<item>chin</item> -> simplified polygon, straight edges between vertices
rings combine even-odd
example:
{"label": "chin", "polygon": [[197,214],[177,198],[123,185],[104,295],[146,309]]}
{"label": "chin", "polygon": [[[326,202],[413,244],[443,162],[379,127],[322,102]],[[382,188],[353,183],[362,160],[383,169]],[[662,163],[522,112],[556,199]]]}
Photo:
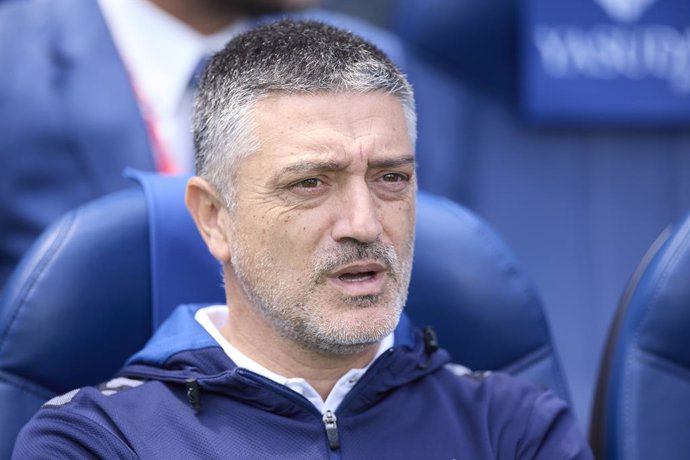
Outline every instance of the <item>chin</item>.
{"label": "chin", "polygon": [[336,317],[338,318],[333,318],[332,327],[339,330],[333,332],[337,335],[348,339],[343,341],[354,343],[357,342],[368,345],[379,342],[391,333],[397,325],[401,314],[401,310],[389,305],[383,305],[379,306],[371,306],[356,310],[351,310]]}

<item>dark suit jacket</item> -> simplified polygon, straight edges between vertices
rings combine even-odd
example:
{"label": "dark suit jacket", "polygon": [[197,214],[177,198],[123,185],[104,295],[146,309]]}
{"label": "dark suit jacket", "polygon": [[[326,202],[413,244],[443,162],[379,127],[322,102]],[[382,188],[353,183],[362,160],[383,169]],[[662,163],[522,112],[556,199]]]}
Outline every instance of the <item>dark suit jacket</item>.
{"label": "dark suit jacket", "polygon": [[[126,166],[146,171],[156,169],[144,124],[127,75],[96,0],[25,0],[5,4],[0,9],[0,119],[4,128],[0,137],[0,289],[21,256],[36,237],[47,225],[72,208],[100,196],[133,185],[122,175]],[[395,60],[402,61],[400,45],[392,35],[349,17],[325,11],[315,10],[294,16],[322,19],[349,28],[379,44]]]}
{"label": "dark suit jacket", "polygon": [[124,68],[95,0],[39,0],[5,4],[0,14],[0,118],[4,126],[0,141],[0,287],[22,254],[45,226],[70,209],[91,199],[133,185],[121,175],[126,166],[153,171],[154,163],[145,128]]}

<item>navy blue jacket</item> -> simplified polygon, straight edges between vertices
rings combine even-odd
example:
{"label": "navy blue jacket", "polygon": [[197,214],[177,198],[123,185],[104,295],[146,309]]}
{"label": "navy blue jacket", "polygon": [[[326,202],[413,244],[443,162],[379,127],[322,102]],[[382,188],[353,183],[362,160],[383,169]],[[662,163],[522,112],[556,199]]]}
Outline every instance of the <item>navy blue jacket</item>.
{"label": "navy blue jacket", "polygon": [[87,387],[49,401],[20,432],[13,456],[18,459],[47,458],[226,458],[258,459],[277,458],[302,459],[517,459],[590,459],[589,449],[564,403],[552,394],[497,373],[491,375],[458,373],[444,350],[427,351],[420,334],[404,316],[395,334],[395,345],[378,358],[337,409],[335,423],[326,425],[321,414],[302,396],[263,377],[236,366],[193,317],[195,307],[179,307],[140,353],[133,357],[118,378],[97,387]]}
{"label": "navy blue jacket", "polygon": [[[135,185],[122,176],[126,166],[149,172],[156,169],[145,126],[126,71],[96,0],[24,0],[0,5],[0,118],[3,124],[0,140],[0,289],[24,252],[46,226],[72,208],[108,193]],[[352,18],[320,10],[312,10],[295,16],[320,19],[352,30],[376,43],[395,60],[402,61],[400,43],[390,34]]]}

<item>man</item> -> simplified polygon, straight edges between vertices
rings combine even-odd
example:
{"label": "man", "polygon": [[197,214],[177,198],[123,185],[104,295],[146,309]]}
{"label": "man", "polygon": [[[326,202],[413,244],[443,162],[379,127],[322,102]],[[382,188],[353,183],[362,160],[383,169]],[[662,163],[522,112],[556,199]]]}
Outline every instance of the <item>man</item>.
{"label": "man", "polygon": [[[314,0],[24,0],[0,5],[0,42],[6,44],[0,51],[0,117],[5,123],[0,141],[0,291],[23,253],[46,226],[72,208],[108,193],[133,186],[122,174],[125,168],[172,173],[193,171],[193,152],[190,123],[191,104],[196,70],[207,55],[222,48],[232,36],[253,26],[258,19],[274,13],[299,10],[318,2]],[[380,30],[344,16],[310,9],[306,14],[341,23],[393,48],[397,43]]]}
{"label": "man", "polygon": [[194,129],[198,174],[188,183],[187,204],[209,249],[222,265],[228,306],[180,307],[116,378],[100,386],[79,389],[47,402],[18,437],[14,457],[201,458],[472,458],[592,458],[565,404],[552,395],[502,375],[463,374],[450,365],[447,352],[432,347],[402,314],[411,272],[415,211],[415,114],[412,90],[402,73],[376,48],[350,33],[316,22],[281,21],[241,35],[213,58],[201,83],[195,104]]}

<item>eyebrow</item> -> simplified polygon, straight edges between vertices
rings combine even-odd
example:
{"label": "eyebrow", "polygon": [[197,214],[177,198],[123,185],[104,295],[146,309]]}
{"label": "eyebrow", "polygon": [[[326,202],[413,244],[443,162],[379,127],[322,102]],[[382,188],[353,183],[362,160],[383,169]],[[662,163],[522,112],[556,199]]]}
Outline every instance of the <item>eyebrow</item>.
{"label": "eyebrow", "polygon": [[[280,171],[278,175],[283,176],[289,174],[297,174],[318,171],[336,171],[344,169],[345,165],[341,162],[330,160],[324,161],[307,161],[287,166]],[[370,162],[369,166],[377,169],[394,168],[411,164],[416,167],[416,161],[414,155],[408,155],[399,158],[383,159],[375,160]]]}
{"label": "eyebrow", "polygon": [[416,167],[416,158],[412,155],[408,155],[398,158],[375,160],[369,163],[369,166],[378,169],[393,168],[410,165]]}
{"label": "eyebrow", "polygon": [[344,165],[340,162],[334,161],[306,161],[287,166],[280,171],[278,175],[295,174],[317,171],[335,171],[343,169]]}

